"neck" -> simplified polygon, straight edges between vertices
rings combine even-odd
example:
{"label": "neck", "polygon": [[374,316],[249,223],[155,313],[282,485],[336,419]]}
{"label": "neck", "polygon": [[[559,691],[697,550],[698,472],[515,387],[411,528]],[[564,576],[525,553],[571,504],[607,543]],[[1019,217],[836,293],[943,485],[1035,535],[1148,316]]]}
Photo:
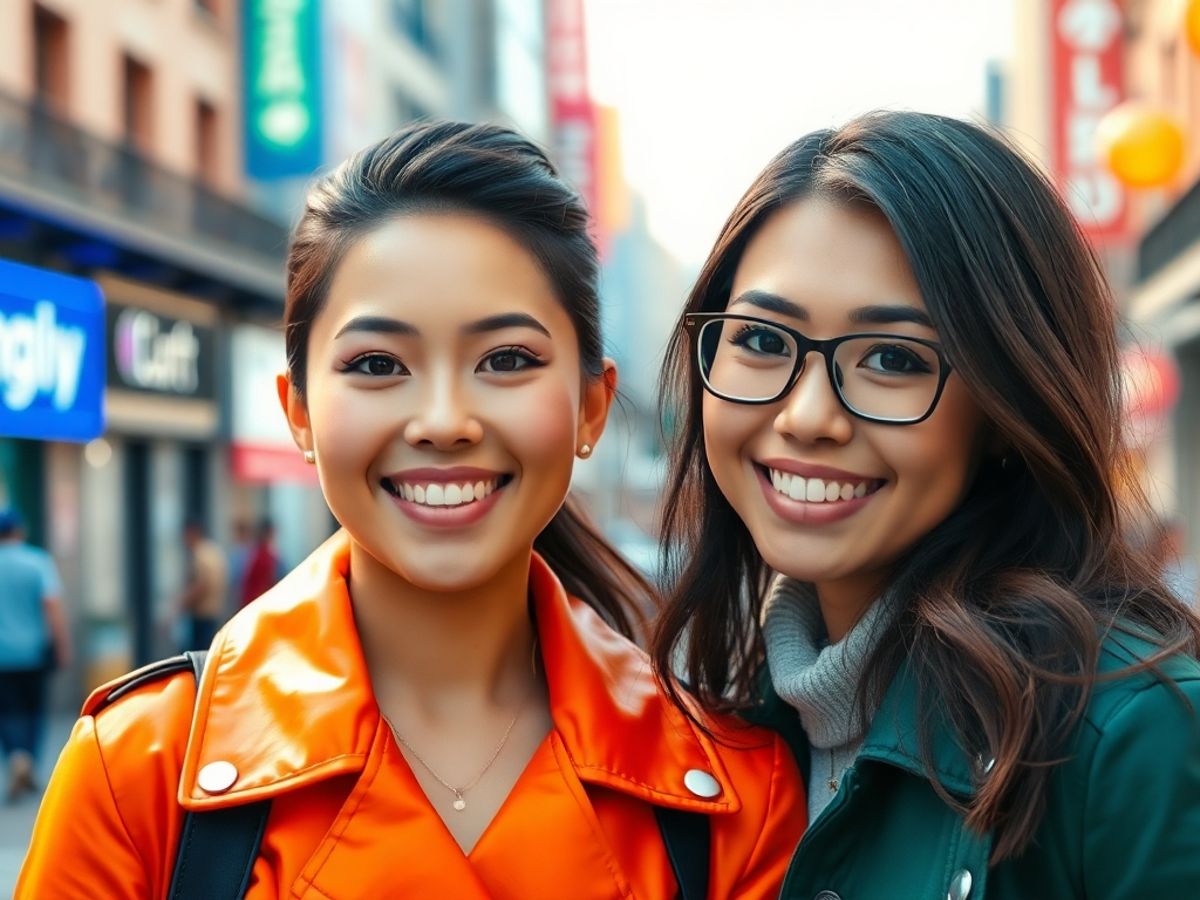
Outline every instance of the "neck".
{"label": "neck", "polygon": [[432,591],[410,584],[356,544],[351,547],[349,589],[364,657],[378,703],[384,711],[397,706],[418,706],[432,713],[509,702],[528,694],[535,635],[528,611],[529,552],[515,559],[484,584],[456,592]]}
{"label": "neck", "polygon": [[886,576],[875,571],[837,580],[815,584],[821,614],[830,643],[838,643],[863,616],[877,597],[881,594],[887,582]]}

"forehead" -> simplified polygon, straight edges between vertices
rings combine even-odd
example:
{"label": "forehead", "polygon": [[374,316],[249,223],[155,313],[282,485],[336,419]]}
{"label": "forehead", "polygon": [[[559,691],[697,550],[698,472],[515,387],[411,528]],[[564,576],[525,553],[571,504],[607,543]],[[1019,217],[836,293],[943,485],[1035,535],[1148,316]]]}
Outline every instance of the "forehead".
{"label": "forehead", "polygon": [[881,303],[910,305],[924,310],[921,293],[898,239],[884,216],[874,208],[813,197],[798,201],[771,215],[747,245],[736,269],[731,297],[736,297],[750,289],[775,293],[807,308],[814,320],[840,317],[857,307]]}
{"label": "forehead", "polygon": [[331,280],[327,298],[316,327],[334,333],[341,324],[355,316],[372,314],[396,317],[432,331],[503,312],[528,312],[549,326],[572,327],[551,282],[535,257],[505,230],[479,216],[462,213],[421,213],[391,218],[353,243],[342,257]]}

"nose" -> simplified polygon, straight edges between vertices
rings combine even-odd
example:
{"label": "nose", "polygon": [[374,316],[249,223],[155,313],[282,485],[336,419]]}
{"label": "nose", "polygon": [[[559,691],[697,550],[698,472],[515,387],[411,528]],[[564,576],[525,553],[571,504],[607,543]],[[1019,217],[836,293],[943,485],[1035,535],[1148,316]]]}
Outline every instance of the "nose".
{"label": "nose", "polygon": [[780,435],[808,444],[823,442],[845,444],[853,437],[854,419],[844,408],[828,375],[824,359],[820,353],[811,351],[805,361],[804,368],[790,391],[784,398],[774,421],[774,428]]}
{"label": "nose", "polygon": [[404,439],[412,446],[449,451],[479,444],[483,437],[483,427],[473,408],[470,395],[452,371],[432,373],[417,390],[417,407],[403,428]]}

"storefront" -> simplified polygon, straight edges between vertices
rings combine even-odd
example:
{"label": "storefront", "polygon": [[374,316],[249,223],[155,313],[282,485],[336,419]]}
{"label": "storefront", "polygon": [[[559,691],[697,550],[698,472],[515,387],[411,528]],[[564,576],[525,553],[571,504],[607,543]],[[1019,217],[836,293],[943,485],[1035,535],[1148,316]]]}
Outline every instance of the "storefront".
{"label": "storefront", "polygon": [[[185,578],[186,559],[182,539],[183,522],[192,518],[211,526],[220,509],[220,418],[218,372],[218,315],[208,303],[115,276],[99,278],[108,299],[105,337],[108,386],[106,393],[107,428],[103,436],[84,447],[76,505],[81,523],[80,563],[88,578],[81,586],[94,680],[177,650],[178,597]],[[51,480],[57,493],[71,492],[67,460]]]}

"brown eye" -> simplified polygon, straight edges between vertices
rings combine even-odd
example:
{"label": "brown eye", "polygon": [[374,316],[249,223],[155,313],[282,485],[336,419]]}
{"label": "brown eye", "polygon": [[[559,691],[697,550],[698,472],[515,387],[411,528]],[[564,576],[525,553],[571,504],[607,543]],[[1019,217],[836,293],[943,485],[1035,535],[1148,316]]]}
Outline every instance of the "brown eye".
{"label": "brown eye", "polygon": [[544,366],[544,362],[531,352],[521,348],[512,347],[498,350],[488,355],[480,364],[477,371],[494,374],[511,374],[521,372],[531,368]]}
{"label": "brown eye", "polygon": [[367,354],[355,360],[348,365],[346,371],[377,377],[392,377],[411,374],[399,360],[385,354]]}

